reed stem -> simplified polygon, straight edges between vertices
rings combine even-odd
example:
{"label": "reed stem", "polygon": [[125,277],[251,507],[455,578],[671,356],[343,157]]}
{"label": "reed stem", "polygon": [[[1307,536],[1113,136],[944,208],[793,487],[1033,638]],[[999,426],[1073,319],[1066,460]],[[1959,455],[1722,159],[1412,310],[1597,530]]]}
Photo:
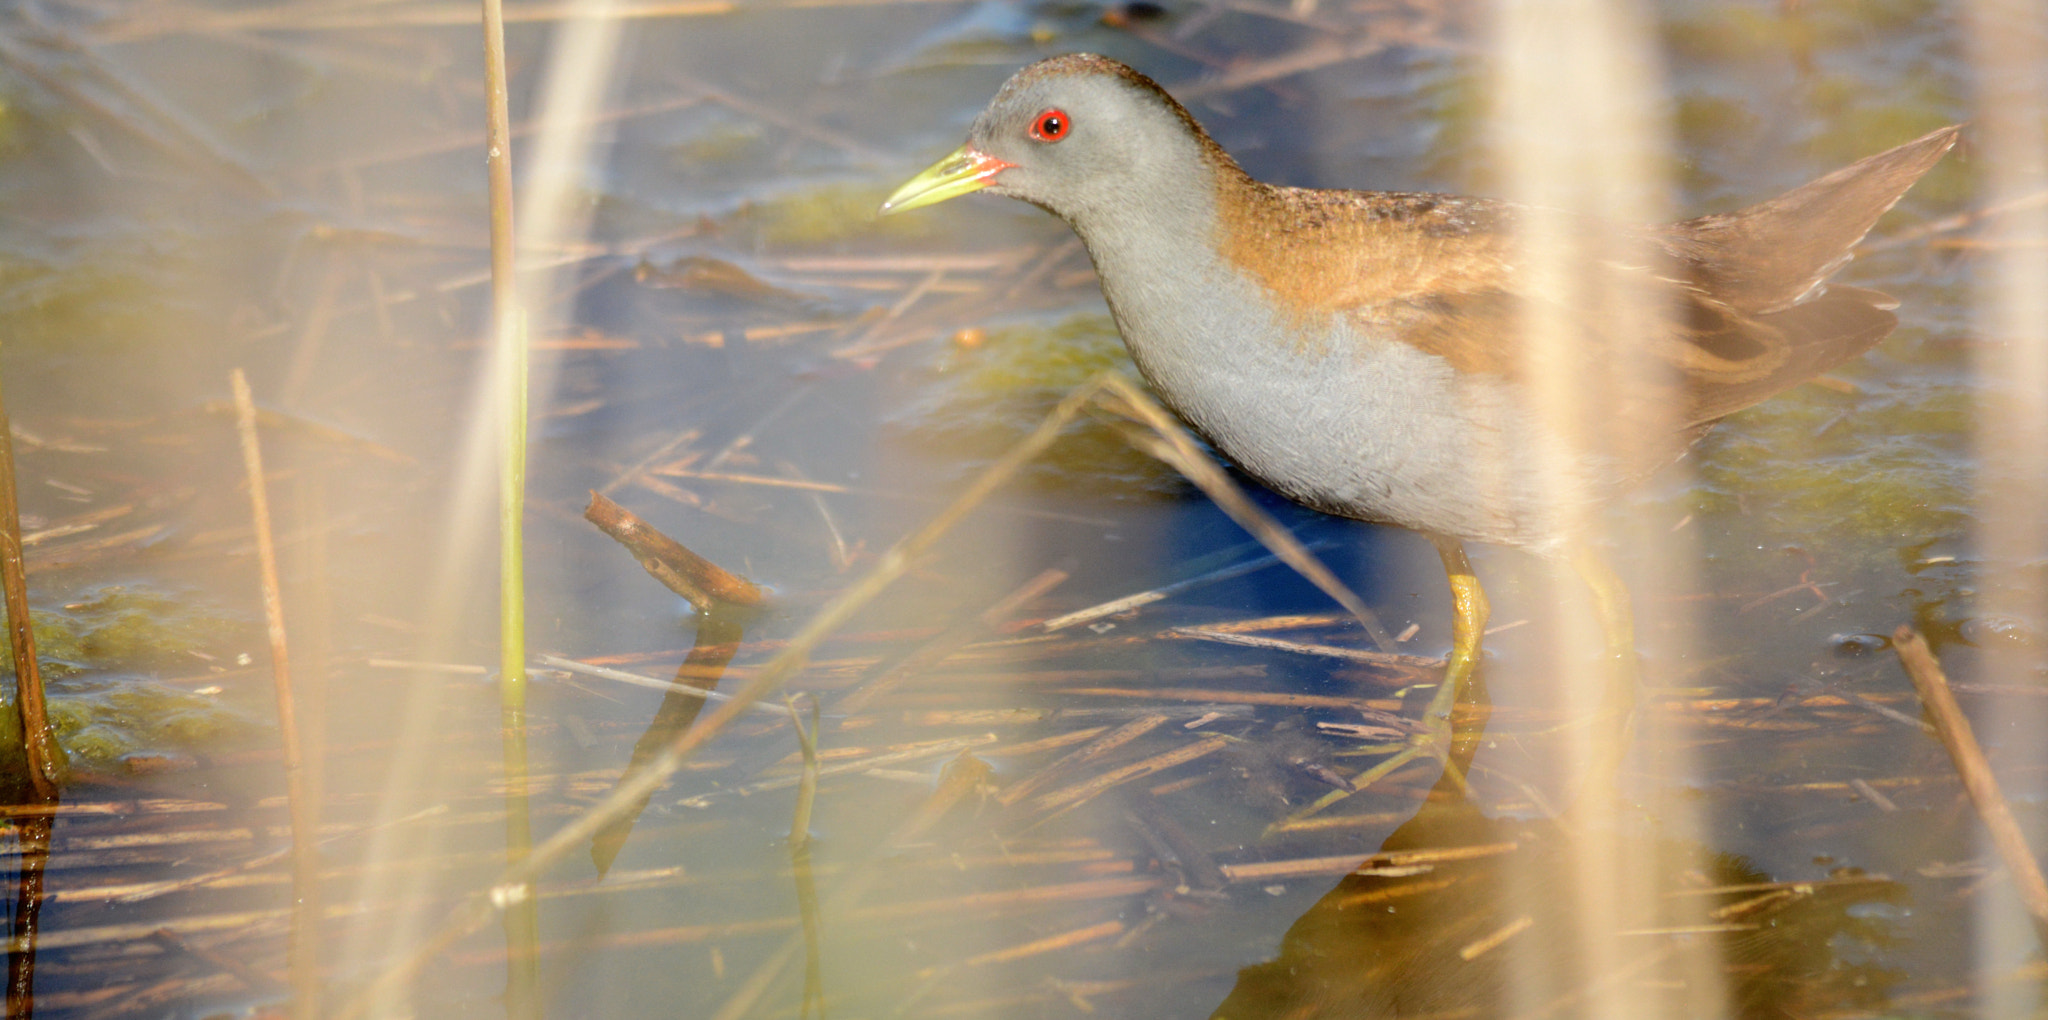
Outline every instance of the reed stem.
{"label": "reed stem", "polygon": [[[498,419],[501,435],[500,496],[500,640],[501,718],[507,805],[507,857],[515,868],[532,852],[525,722],[526,692],[523,586],[523,532],[528,362],[526,336],[516,288],[510,125],[504,43],[504,18],[501,0],[483,0],[487,116],[486,149],[490,214],[491,313]],[[506,1000],[508,1015],[516,1020],[541,1016],[538,982],[539,913],[529,883],[511,897],[504,914],[508,955]]]}

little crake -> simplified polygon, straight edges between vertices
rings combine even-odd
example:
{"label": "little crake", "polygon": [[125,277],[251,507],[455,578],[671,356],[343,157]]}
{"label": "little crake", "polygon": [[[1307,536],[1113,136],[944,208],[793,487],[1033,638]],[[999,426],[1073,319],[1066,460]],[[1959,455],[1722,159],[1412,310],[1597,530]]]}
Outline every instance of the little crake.
{"label": "little crake", "polygon": [[[1419,529],[1438,543],[1458,606],[1449,676],[1430,712],[1440,727],[1476,657],[1487,604],[1457,542],[1470,538],[1572,559],[1595,588],[1616,657],[1631,656],[1626,595],[1601,561],[1583,551],[1576,523],[1683,452],[1717,420],[1867,351],[1896,325],[1888,296],[1826,282],[1879,217],[1956,142],[1959,128],[1944,128],[1739,212],[1625,231],[1631,258],[1586,261],[1576,302],[1543,291],[1520,232],[1532,212],[1509,203],[1447,195],[1298,189],[1253,181],[1157,83],[1117,61],[1079,53],[1040,61],[1014,74],[974,123],[966,144],[902,187],[881,210],[898,213],[979,190],[1026,200],[1065,220],[1086,244],[1116,324],[1141,373],[1168,406],[1244,470],[1278,493],[1326,513]],[[1607,374],[1603,398],[1561,420],[1543,414],[1530,381],[1531,322],[1567,337],[1569,371]]]}

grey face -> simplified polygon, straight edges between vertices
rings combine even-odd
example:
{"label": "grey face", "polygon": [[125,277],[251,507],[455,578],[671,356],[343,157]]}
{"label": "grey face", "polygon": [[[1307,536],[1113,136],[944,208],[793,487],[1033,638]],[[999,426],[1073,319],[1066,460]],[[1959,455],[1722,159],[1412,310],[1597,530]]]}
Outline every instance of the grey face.
{"label": "grey face", "polygon": [[1185,111],[1151,80],[1123,65],[1099,56],[1076,54],[1043,60],[1014,74],[975,122],[966,144],[909,181],[882,205],[882,215],[904,212],[984,189],[1039,205],[1068,221],[1099,256],[1096,245],[1137,225],[1193,224],[1201,220],[1213,187],[1213,173],[1234,166]]}
{"label": "grey face", "polygon": [[1172,167],[1187,168],[1190,151],[1198,148],[1181,116],[1158,92],[1114,74],[1084,70],[1045,73],[1046,64],[1025,69],[1007,83],[972,126],[968,146],[1012,165],[991,177],[986,190],[1037,204],[1077,225],[1094,214],[1119,207],[1130,208],[1133,191],[1174,185],[1167,178]]}

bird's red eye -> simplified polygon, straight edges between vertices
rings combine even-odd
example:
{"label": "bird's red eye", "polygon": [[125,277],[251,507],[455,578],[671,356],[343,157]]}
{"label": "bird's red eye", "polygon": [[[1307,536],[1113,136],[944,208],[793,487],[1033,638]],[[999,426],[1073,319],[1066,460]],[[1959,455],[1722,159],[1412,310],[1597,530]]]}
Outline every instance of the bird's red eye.
{"label": "bird's red eye", "polygon": [[1066,135],[1070,127],[1070,120],[1063,111],[1055,108],[1041,112],[1034,121],[1029,131],[1030,137],[1041,142],[1057,142]]}

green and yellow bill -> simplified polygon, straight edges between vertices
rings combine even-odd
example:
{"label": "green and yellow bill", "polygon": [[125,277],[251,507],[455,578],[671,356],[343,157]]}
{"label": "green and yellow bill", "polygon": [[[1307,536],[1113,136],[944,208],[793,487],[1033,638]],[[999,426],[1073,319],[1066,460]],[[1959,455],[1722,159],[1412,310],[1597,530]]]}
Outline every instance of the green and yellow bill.
{"label": "green and yellow bill", "polygon": [[887,215],[934,204],[984,188],[997,173],[1014,165],[964,145],[922,172],[901,187],[885,201],[877,215]]}

